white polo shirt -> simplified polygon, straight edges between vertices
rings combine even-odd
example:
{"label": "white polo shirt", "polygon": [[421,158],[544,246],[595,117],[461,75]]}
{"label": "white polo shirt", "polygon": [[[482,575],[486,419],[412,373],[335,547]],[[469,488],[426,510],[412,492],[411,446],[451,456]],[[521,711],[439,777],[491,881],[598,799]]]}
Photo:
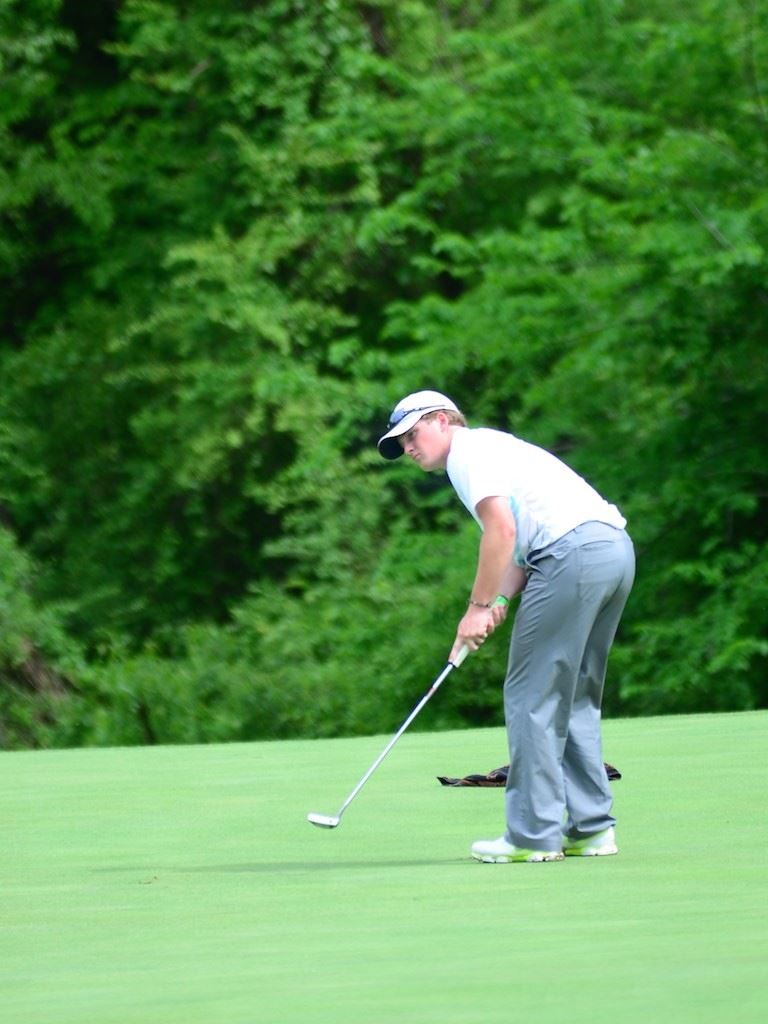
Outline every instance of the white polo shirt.
{"label": "white polo shirt", "polygon": [[580,476],[548,451],[505,432],[486,428],[459,428],[454,433],[446,466],[448,476],[461,501],[482,528],[482,523],[476,511],[478,503],[485,497],[500,496],[507,497],[516,523],[517,536],[514,559],[519,566],[523,566],[529,553],[545,547],[581,524],[591,521],[603,522],[620,529],[627,523],[615,505],[607,502]]}

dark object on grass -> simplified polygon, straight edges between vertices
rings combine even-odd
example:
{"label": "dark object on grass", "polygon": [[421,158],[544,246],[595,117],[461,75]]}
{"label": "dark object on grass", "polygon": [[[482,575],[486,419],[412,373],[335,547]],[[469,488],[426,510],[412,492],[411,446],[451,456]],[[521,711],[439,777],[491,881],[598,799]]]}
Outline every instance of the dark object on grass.
{"label": "dark object on grass", "polygon": [[[505,765],[491,771],[485,775],[475,774],[468,775],[462,778],[438,777],[438,781],[444,786],[465,787],[502,787],[506,786],[509,765]],[[621,773],[613,766],[604,762],[604,766],[609,780],[613,781],[622,778]]]}

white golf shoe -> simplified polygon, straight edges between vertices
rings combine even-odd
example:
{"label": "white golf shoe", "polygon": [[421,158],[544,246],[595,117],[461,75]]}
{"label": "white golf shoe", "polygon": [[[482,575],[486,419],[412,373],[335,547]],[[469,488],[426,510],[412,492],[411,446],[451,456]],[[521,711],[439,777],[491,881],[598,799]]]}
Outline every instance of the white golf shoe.
{"label": "white golf shoe", "polygon": [[474,843],[471,852],[473,858],[484,863],[542,862],[563,860],[563,854],[562,850],[544,851],[520,848],[510,844],[503,836],[495,840],[482,840]]}
{"label": "white golf shoe", "polygon": [[581,839],[572,839],[565,837],[563,846],[565,856],[578,856],[582,857],[595,856],[606,856],[618,854],[618,849],[615,839],[615,831],[613,827],[609,828]]}

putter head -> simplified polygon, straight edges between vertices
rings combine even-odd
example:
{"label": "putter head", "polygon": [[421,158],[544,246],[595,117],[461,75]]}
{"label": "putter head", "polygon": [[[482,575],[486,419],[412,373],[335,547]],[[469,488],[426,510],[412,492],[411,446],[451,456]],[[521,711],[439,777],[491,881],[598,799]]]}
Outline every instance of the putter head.
{"label": "putter head", "polygon": [[337,827],[340,821],[339,817],[330,816],[313,813],[310,813],[306,816],[308,821],[317,827],[331,829]]}

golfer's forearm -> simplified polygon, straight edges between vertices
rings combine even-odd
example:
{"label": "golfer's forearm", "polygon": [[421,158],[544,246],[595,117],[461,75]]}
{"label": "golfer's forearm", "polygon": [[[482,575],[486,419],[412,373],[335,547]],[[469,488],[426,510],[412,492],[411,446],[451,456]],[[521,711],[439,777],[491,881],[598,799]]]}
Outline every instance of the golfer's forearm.
{"label": "golfer's forearm", "polygon": [[505,572],[498,592],[509,599],[513,598],[523,590],[527,582],[528,576],[524,568],[517,565],[514,561],[510,561],[510,564]]}
{"label": "golfer's forearm", "polygon": [[509,574],[514,552],[515,540],[514,533],[504,530],[487,529],[483,534],[480,542],[476,574],[471,594],[472,601],[490,605],[499,594],[514,596],[506,591],[505,584],[513,581]]}

